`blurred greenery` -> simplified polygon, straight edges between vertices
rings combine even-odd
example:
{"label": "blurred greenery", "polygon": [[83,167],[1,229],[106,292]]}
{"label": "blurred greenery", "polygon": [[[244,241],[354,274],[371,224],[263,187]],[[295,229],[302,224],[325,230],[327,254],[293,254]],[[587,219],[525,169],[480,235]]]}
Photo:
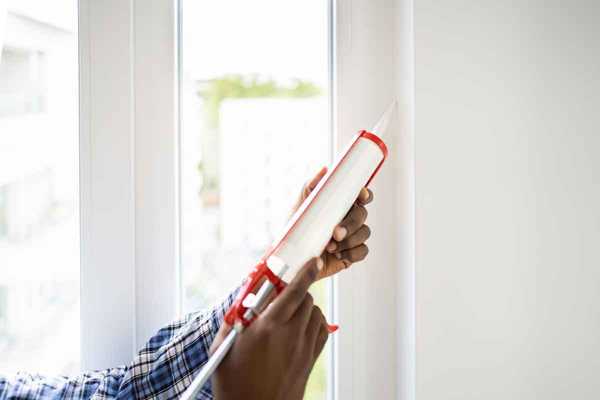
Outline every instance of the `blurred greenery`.
{"label": "blurred greenery", "polygon": [[223,100],[235,98],[302,98],[318,96],[322,94],[322,90],[316,85],[308,81],[297,79],[293,80],[291,85],[281,85],[274,80],[269,78],[266,79],[256,75],[245,76],[241,75],[228,75],[217,78],[201,83],[198,95],[206,101],[207,122],[214,128],[218,127],[220,106]]}
{"label": "blurred greenery", "polygon": [[[203,185],[200,195],[205,203],[211,195],[218,196],[219,191],[218,154],[219,138],[219,115],[222,102],[228,99],[251,98],[305,98],[321,96],[323,92],[321,88],[311,82],[299,79],[291,80],[289,84],[284,85],[271,79],[265,79],[257,75],[246,76],[240,75],[228,75],[206,81],[198,82],[198,96],[202,98],[204,105],[204,113],[205,129],[202,135],[202,148],[210,150],[209,154],[205,152],[204,161],[198,163],[197,168],[202,177]],[[315,364],[307,386],[304,398],[308,400],[327,400],[327,381],[328,347],[326,347]],[[314,285],[311,291],[317,305],[326,313],[328,301],[327,281],[321,281]]]}
{"label": "blurred greenery", "polygon": [[203,101],[204,121],[205,125],[201,136],[204,162],[198,163],[197,168],[203,182],[200,191],[200,196],[205,206],[219,202],[220,195],[219,190],[220,185],[219,176],[219,151],[214,151],[219,149],[219,123],[220,109],[223,102],[228,99],[255,98],[308,98],[322,95],[323,91],[320,87],[310,81],[299,79],[291,79],[287,85],[259,75],[247,75],[233,74],[197,82],[197,94]]}
{"label": "blurred greenery", "polygon": [[[319,357],[314,367],[307,386],[304,398],[306,400],[327,400],[327,377],[328,351],[331,339],[329,340],[327,345]],[[327,315],[328,295],[328,280],[321,280],[312,287],[310,291],[317,305],[322,309],[325,315]]]}

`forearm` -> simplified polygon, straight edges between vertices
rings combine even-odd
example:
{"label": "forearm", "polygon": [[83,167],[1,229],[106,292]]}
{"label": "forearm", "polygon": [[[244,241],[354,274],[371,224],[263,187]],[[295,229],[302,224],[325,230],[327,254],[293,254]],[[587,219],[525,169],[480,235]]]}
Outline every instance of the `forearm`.
{"label": "forearm", "polygon": [[5,377],[0,377],[0,400],[11,399],[33,400],[52,399],[79,399],[83,400],[94,398],[115,398],[118,392],[120,384],[125,374],[126,368],[122,367],[101,371],[90,372],[72,377],[50,377],[37,374],[21,373]]}
{"label": "forearm", "polygon": [[[239,289],[236,289],[221,302],[213,308],[203,312],[190,314],[183,320],[160,330],[139,353],[129,369],[119,392],[119,398],[153,398],[157,396],[167,398],[174,398],[180,396],[190,384],[195,376],[208,359],[210,347],[222,323],[224,315],[231,306],[237,295]],[[212,399],[210,384],[201,391],[201,398]]]}
{"label": "forearm", "polygon": [[[224,315],[234,301],[239,289],[235,289],[221,302],[214,307],[203,312],[194,313],[160,330],[147,343],[130,365],[97,372],[89,372],[75,377],[51,377],[22,373],[8,377],[0,377],[0,400],[16,399],[33,400],[76,399],[80,400],[95,399],[150,399],[178,397],[189,385],[196,374],[208,359],[210,346],[221,325]],[[211,389],[209,385],[203,389],[200,399],[212,399]]]}

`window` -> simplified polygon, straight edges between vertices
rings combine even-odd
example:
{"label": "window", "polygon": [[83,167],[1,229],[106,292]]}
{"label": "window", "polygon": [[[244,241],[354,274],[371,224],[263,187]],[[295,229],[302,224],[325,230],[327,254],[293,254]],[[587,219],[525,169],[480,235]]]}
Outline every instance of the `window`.
{"label": "window", "polygon": [[[395,11],[370,1],[335,2],[330,0],[245,2],[240,0],[217,2],[146,0],[67,1],[14,0],[0,3],[0,47],[12,65],[32,71],[11,83],[21,86],[0,91],[0,312],[0,371],[19,369],[73,372],[79,363],[85,369],[100,369],[128,363],[149,337],[181,312],[205,307],[239,283],[285,219],[302,183],[320,165],[328,163],[330,149],[329,110],[334,109],[336,149],[345,145],[357,129],[369,126],[396,93]],[[391,398],[397,379],[395,325],[391,314],[401,293],[394,279],[375,279],[388,274],[397,234],[387,229],[369,239],[374,250],[366,263],[336,278],[331,298],[323,283],[316,294],[321,304],[335,299],[332,320],[343,327],[330,341],[330,363],[320,362],[312,377],[309,398],[324,398],[326,391],[335,398]],[[379,196],[369,218],[372,227],[390,227],[389,215],[396,215],[396,198]],[[385,183],[379,177],[376,184],[392,192],[402,168],[389,168]],[[180,5],[183,10],[182,65],[177,64],[178,48],[177,25]],[[23,280],[23,268],[34,268],[32,280]],[[232,169],[234,155],[244,162],[243,168]],[[335,93],[329,88],[329,69],[335,80]],[[42,324],[45,315],[55,315],[50,324]],[[81,84],[77,114],[78,71]],[[283,166],[283,172],[270,170],[274,165]],[[378,371],[376,385],[369,371]],[[79,45],[79,72],[75,40]],[[79,166],[77,131],[79,118]],[[239,221],[239,231],[230,230]]]}
{"label": "window", "polygon": [[46,84],[45,79],[47,70],[45,53],[32,48],[11,48],[6,45],[2,51],[2,62],[0,66],[0,116],[40,113],[45,110],[46,92]]}
{"label": "window", "polygon": [[8,221],[7,200],[7,192],[6,187],[0,187],[0,240],[6,237],[8,229]]}
{"label": "window", "polygon": [[0,286],[0,334],[4,334],[7,330],[8,321],[8,317],[7,313],[8,305],[7,299],[8,295],[8,288],[4,286]]}
{"label": "window", "polygon": [[[284,226],[304,182],[322,166],[328,164],[331,147],[329,92],[329,34],[328,3],[321,1],[300,2],[279,0],[206,2],[183,0],[182,68],[181,208],[183,298],[184,312],[201,309],[219,300],[245,277]],[[321,399],[327,397],[325,361],[327,350],[313,373],[306,399]],[[323,310],[327,312],[327,287],[325,282],[316,287],[314,293]]]}
{"label": "window", "polygon": [[78,156],[77,105],[76,1],[51,2],[11,0],[1,6],[4,32],[0,33],[0,327],[0,374],[19,370],[53,373],[72,373],[79,369],[79,289]]}

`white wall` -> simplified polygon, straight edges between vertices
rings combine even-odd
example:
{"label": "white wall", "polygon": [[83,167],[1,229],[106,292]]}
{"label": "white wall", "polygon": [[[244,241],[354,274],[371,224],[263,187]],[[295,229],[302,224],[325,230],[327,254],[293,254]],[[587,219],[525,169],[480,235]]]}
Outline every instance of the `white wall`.
{"label": "white wall", "polygon": [[596,1],[525,1],[467,0],[447,2],[416,0],[415,5],[416,63],[416,167],[417,245],[416,249],[417,293],[417,399],[591,399],[600,397],[600,119],[600,4]]}

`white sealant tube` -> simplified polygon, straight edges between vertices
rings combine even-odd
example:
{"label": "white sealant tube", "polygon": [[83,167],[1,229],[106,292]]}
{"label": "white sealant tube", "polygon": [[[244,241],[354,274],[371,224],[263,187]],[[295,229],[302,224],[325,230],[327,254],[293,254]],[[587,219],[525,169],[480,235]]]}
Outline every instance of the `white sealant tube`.
{"label": "white sealant tube", "polygon": [[[335,227],[340,223],[358,197],[360,190],[368,184],[383,162],[387,154],[387,149],[383,141],[375,133],[361,131],[355,137],[304,202],[294,214],[280,236],[274,243],[266,254],[265,259],[273,255],[282,259],[289,268],[283,277],[285,281],[289,282],[301,267],[311,258],[320,255],[331,238]],[[373,131],[379,133],[384,133],[395,107],[393,103]]]}
{"label": "white sealant tube", "polygon": [[[289,282],[305,262],[321,253],[331,237],[335,227],[343,218],[355,201],[363,187],[367,185],[379,169],[387,155],[387,149],[384,143],[375,133],[381,134],[385,132],[396,105],[394,101],[390,106],[372,132],[361,131],[352,141],[293,216],[283,232],[263,258],[276,275]],[[239,331],[243,331],[244,326],[238,322],[191,383],[180,399],[187,400],[194,399],[216,369],[233,344]],[[273,285],[266,281],[255,296],[255,303],[260,305],[273,289]],[[244,318],[250,318],[254,311],[248,309]]]}

